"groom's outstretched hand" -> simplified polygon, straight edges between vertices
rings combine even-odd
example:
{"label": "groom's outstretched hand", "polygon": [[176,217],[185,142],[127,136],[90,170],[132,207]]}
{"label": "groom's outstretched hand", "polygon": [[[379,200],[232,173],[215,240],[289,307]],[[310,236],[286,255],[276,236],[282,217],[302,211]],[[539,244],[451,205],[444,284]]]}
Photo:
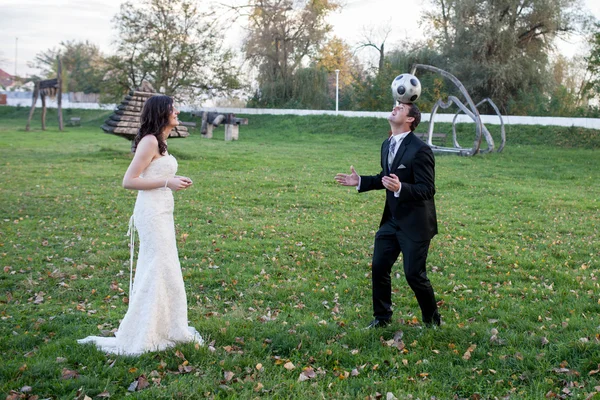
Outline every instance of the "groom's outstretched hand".
{"label": "groom's outstretched hand", "polygon": [[335,180],[340,184],[346,186],[358,186],[359,182],[359,176],[355,170],[353,166],[351,166],[351,174],[349,175],[341,173],[340,173],[335,176]]}

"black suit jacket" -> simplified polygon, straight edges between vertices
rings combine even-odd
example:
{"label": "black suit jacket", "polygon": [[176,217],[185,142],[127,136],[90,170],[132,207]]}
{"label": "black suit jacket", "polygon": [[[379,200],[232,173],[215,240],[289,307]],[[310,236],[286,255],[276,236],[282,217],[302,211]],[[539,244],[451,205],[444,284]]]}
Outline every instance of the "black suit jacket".
{"label": "black suit jacket", "polygon": [[389,138],[383,142],[381,150],[381,172],[374,176],[361,176],[361,182],[359,192],[374,190],[385,189],[382,183],[382,177],[394,173],[399,179],[402,185],[399,197],[395,197],[393,192],[386,189],[386,202],[380,226],[393,217],[400,228],[412,241],[423,241],[430,240],[437,232],[437,218],[434,200],[435,190],[435,159],[431,148],[411,132],[402,140],[390,169],[388,165]]}

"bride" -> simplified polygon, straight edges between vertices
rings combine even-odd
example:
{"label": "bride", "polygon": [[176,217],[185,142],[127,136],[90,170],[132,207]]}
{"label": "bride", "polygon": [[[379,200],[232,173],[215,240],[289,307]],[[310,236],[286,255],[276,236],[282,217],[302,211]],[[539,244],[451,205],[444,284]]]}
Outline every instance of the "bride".
{"label": "bride", "polygon": [[172,98],[162,95],[154,95],[145,102],[141,116],[141,126],[134,141],[134,157],[123,178],[123,187],[132,190],[139,190],[133,214],[130,220],[131,246],[131,264],[133,264],[134,227],[139,233],[140,245],[133,286],[130,279],[130,292],[129,307],[114,337],[90,336],[77,342],[82,343],[94,343],[99,349],[111,353],[127,355],[137,355],[151,351],[160,351],[181,342],[192,342],[203,343],[201,336],[193,327],[188,327],[186,294],[177,251],[173,215],[174,204],[172,191],[185,190],[193,184],[189,178],[175,175],[177,168],[177,160],[168,154],[166,139],[173,127],[179,124],[178,117],[179,111],[174,107]]}

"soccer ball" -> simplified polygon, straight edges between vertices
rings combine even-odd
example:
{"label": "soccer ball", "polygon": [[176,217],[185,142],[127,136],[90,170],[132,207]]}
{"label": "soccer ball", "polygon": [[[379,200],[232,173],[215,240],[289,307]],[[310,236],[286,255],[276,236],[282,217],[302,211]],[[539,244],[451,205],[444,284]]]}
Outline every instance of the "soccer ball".
{"label": "soccer ball", "polygon": [[395,101],[403,103],[412,103],[416,101],[419,97],[421,93],[421,84],[417,77],[411,74],[405,73],[404,74],[398,75],[391,84],[392,94]]}

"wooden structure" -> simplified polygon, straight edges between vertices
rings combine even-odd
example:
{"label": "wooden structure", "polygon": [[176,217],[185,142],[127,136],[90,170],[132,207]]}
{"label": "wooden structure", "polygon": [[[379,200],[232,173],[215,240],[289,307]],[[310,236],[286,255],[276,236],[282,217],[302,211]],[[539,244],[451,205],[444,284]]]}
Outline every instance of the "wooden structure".
{"label": "wooden structure", "polygon": [[[113,114],[111,114],[101,127],[104,132],[117,135],[133,141],[140,127],[140,117],[145,101],[152,96],[157,94],[149,83],[144,82],[138,90],[132,90],[117,107]],[[189,133],[186,126],[181,125],[172,129],[168,138],[181,138],[188,137]]]}
{"label": "wooden structure", "polygon": [[58,118],[59,126],[59,130],[63,131],[62,100],[62,64],[59,56],[57,56],[57,78],[53,79],[43,80],[35,82],[34,86],[34,90],[32,98],[32,106],[29,115],[26,127],[26,131],[30,131],[30,123],[34,113],[38,97],[38,95],[41,99],[42,105],[42,130],[46,129],[45,121],[46,117],[46,96],[57,97]]}
{"label": "wooden structure", "polygon": [[[454,76],[446,71],[429,65],[419,64],[414,64],[410,73],[415,75],[417,69],[421,69],[440,74],[453,83],[463,96],[467,105],[455,96],[449,95],[447,102],[439,98],[432,109],[430,116],[429,128],[426,138],[427,143],[435,153],[452,153],[464,156],[471,156],[478,153],[501,152],[505,146],[506,138],[503,120],[498,108],[491,99],[486,98],[475,105],[463,84]],[[460,109],[455,115],[452,125],[452,133],[453,147],[446,147],[434,145],[431,140],[438,134],[433,133],[436,113],[439,108],[445,109],[449,108],[453,103]],[[462,111],[471,118],[475,124],[476,135],[472,148],[465,148],[460,146],[457,140],[456,129],[457,116]],[[501,143],[496,151],[494,140],[490,133],[483,123],[478,110],[478,107],[487,101],[494,110],[499,118],[501,127]],[[486,138],[487,148],[481,149],[482,138]]]}
{"label": "wooden structure", "polygon": [[81,118],[79,117],[72,117],[67,123],[68,126],[81,126]]}
{"label": "wooden structure", "polygon": [[[447,134],[443,133],[432,133],[432,141],[437,141],[441,146],[445,145]],[[427,133],[416,133],[415,131],[415,135],[421,139],[427,142],[429,139],[429,134]]]}
{"label": "wooden structure", "polygon": [[213,130],[221,124],[225,125],[225,131],[224,140],[226,141],[239,140],[239,125],[248,125],[248,118],[238,118],[232,113],[223,114],[218,112],[213,112],[201,111],[199,112],[191,112],[191,116],[202,117],[201,134],[205,138],[213,138]]}

